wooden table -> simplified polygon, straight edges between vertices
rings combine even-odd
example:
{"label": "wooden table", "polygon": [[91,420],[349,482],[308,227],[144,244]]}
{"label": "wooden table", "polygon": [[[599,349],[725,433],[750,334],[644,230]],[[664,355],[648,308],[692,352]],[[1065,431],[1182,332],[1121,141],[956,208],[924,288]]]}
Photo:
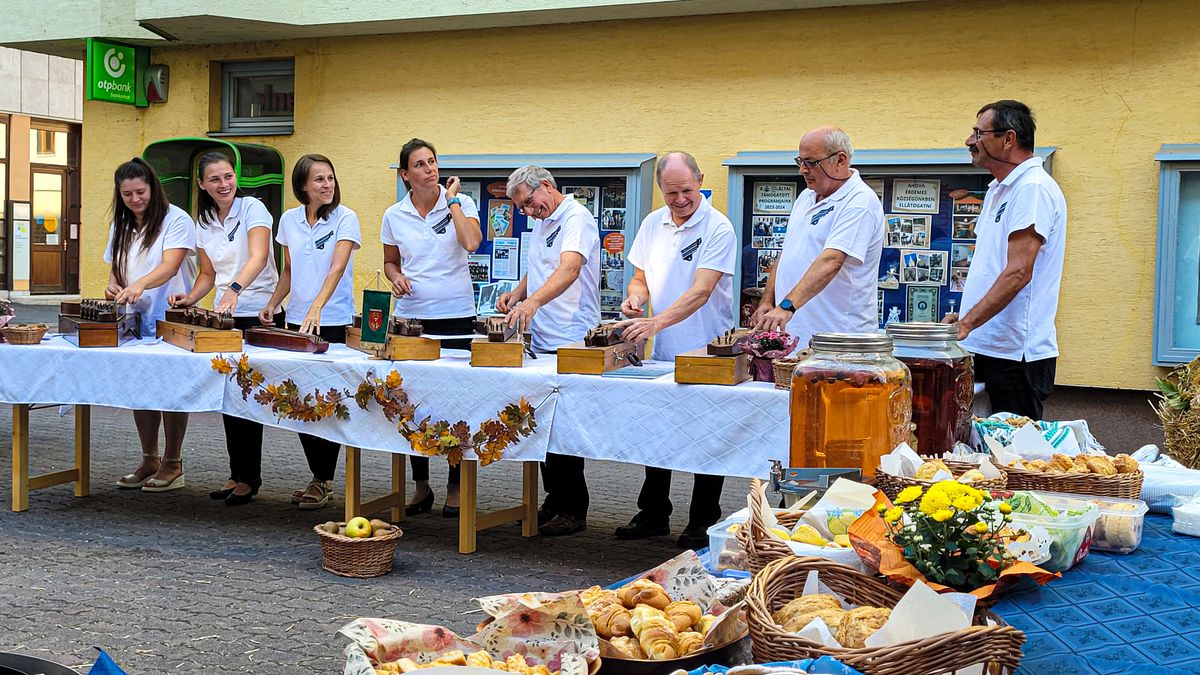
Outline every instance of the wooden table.
{"label": "wooden table", "polygon": [[29,413],[33,406],[29,404],[12,404],[12,511],[21,512],[29,509],[29,491],[74,482],[74,496],[82,497],[90,495],[90,405],[75,405],[75,439],[74,468],[36,475],[30,475],[29,456]]}

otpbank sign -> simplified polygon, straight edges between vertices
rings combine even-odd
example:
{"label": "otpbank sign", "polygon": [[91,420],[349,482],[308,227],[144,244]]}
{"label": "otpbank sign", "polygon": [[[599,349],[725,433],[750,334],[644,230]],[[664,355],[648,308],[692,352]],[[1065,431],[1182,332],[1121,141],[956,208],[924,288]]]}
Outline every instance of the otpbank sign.
{"label": "otpbank sign", "polygon": [[148,105],[140,76],[149,62],[149,47],[138,47],[89,37],[86,43],[87,86],[86,99],[141,106]]}

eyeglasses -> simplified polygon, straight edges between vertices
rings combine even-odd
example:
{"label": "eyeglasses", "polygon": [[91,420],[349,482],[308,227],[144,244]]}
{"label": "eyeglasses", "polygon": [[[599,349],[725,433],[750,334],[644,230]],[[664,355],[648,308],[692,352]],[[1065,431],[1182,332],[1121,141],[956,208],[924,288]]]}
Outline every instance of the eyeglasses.
{"label": "eyeglasses", "polygon": [[970,138],[974,139],[976,142],[982,139],[984,134],[1003,134],[1011,129],[998,128],[990,129],[983,129],[973,128]]}
{"label": "eyeglasses", "polygon": [[544,187],[544,186],[540,184],[535,188],[533,189],[521,203],[517,205],[518,210],[524,215],[527,215],[527,211],[530,207],[532,203],[533,197],[536,193],[536,192]]}
{"label": "eyeglasses", "polygon": [[804,168],[813,169],[817,167],[820,163],[829,158],[836,156],[839,152],[833,152],[826,156],[819,159],[813,160],[803,159],[795,156],[794,161],[798,168]]}

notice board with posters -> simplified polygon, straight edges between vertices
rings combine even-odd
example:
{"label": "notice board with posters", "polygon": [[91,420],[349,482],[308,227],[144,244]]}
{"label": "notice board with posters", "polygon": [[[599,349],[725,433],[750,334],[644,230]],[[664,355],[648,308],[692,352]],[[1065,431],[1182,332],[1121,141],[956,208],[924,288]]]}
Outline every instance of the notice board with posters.
{"label": "notice board with posters", "polygon": [[[553,175],[560,191],[574,195],[576,200],[590,210],[596,221],[600,240],[600,306],[602,319],[617,319],[625,288],[633,270],[626,263],[626,255],[642,219],[649,211],[655,155],[622,155],[495,156],[491,155],[438,156],[442,185],[449,176],[456,175],[461,179],[460,193],[469,194],[478,206],[483,239],[480,246],[468,259],[478,313],[487,314],[500,294],[515,287],[526,273],[529,247],[537,244],[531,240],[532,223],[505,194],[507,179],[513,169],[530,164],[545,167]],[[398,198],[403,196],[403,185],[398,176]]]}
{"label": "notice board with posters", "polygon": [[[853,166],[880,198],[885,215],[883,247],[878,271],[877,314],[880,329],[891,321],[939,321],[948,312],[959,311],[966,276],[974,257],[976,223],[991,176],[972,166],[965,150],[888,151],[856,151]],[[759,290],[766,284],[770,268],[779,257],[788,226],[791,204],[806,187],[794,164],[795,151],[783,152],[742,153],[726,162],[731,174],[730,216],[740,237],[742,256],[740,268],[741,316],[743,325],[758,302]],[[1049,171],[1049,155],[1054,149],[1039,150]]]}

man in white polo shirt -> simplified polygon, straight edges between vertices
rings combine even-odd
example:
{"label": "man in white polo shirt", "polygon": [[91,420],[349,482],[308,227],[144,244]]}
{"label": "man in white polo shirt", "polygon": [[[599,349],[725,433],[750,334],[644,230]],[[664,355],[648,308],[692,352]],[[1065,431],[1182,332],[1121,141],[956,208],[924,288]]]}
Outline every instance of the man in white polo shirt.
{"label": "man in white polo shirt", "polygon": [[[700,192],[704,178],[692,154],[671,151],[659,161],[655,177],[667,205],[649,214],[643,221],[627,256],[634,270],[621,311],[631,319],[618,323],[628,340],[655,338],[652,359],[670,362],[681,352],[700,348],[733,326],[732,280],[738,253],[736,234],[728,218],[711,206]],[[628,524],[615,530],[618,539],[635,539],[669,534],[671,470],[647,466],[638,502],[639,512]],[[688,524],[677,541],[684,548],[701,548],[708,545],[707,529],[721,518],[720,500],[724,476],[695,474]],[[654,316],[645,317],[645,309],[652,305]]]}
{"label": "man in white polo shirt", "polygon": [[759,305],[750,320],[756,329],[785,331],[799,338],[798,348],[805,348],[814,332],[877,332],[877,292],[878,268],[883,245],[884,213],[878,197],[851,166],[852,149],[848,135],[836,127],[820,127],[802,136],[796,162],[807,186],[794,203],[780,256],[772,268]]}
{"label": "man in white polo shirt", "polygon": [[[500,295],[496,309],[508,313],[508,324],[530,332],[533,350],[552,353],[564,345],[582,341],[586,332],[599,323],[599,271],[600,243],[597,225],[589,209],[576,201],[572,195],[561,194],[550,171],[536,166],[525,166],[513,172],[507,182],[506,193],[520,211],[533,222],[527,272],[513,291]],[[539,513],[539,531],[546,536],[566,535],[585,529],[589,500],[583,458],[550,453],[543,465],[543,483],[548,495]]]}
{"label": "man in white polo shirt", "polygon": [[1067,210],[1064,195],[1043,167],[1043,160],[1034,154],[1035,122],[1030,108],[1019,101],[1001,100],[982,107],[967,142],[973,164],[993,174],[976,226],[976,249],[963,291],[961,318],[951,315],[948,319],[957,321],[960,344],[975,355],[975,380],[985,384],[993,410],[1042,419],[1043,402],[1052,393],[1058,352],[1055,323],[1065,248]]}

